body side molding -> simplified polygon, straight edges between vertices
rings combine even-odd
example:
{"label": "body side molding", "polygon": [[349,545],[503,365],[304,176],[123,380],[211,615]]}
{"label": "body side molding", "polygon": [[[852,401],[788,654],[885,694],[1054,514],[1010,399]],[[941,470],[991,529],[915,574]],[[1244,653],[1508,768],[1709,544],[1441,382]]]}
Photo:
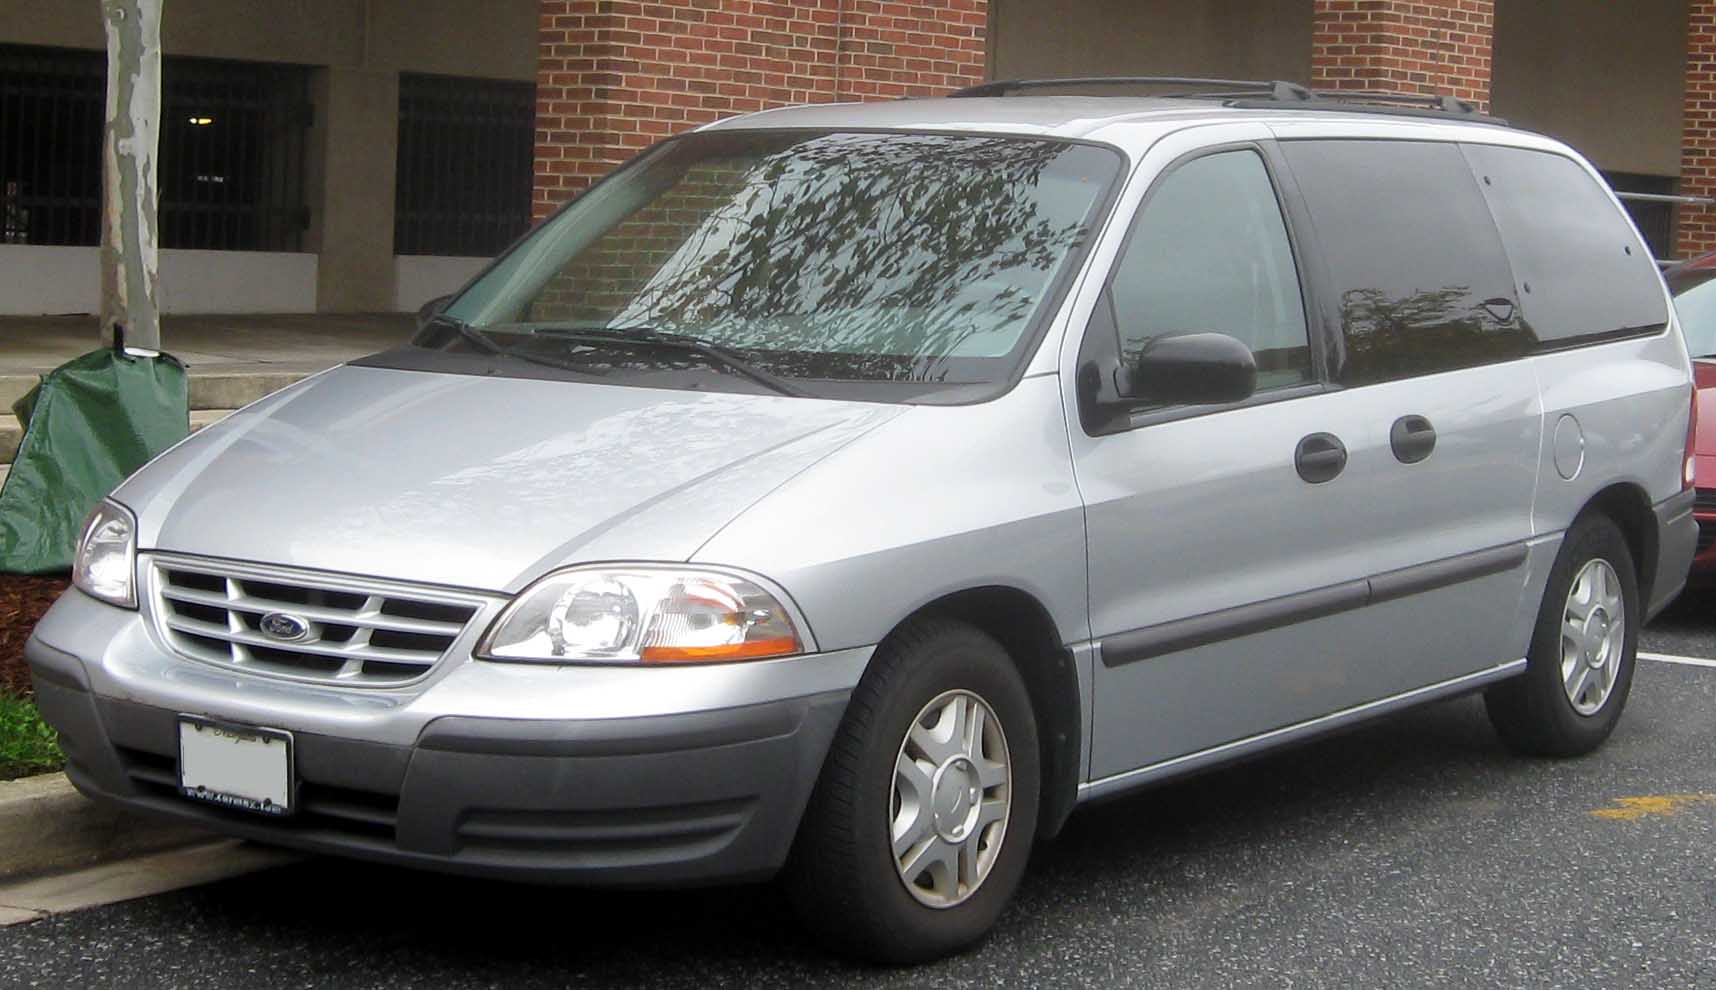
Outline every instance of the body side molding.
{"label": "body side molding", "polygon": [[1522,541],[1416,565],[1359,579],[1115,634],[1101,640],[1101,655],[1105,667],[1113,668],[1184,650],[1388,601],[1516,569],[1526,561],[1527,545]]}

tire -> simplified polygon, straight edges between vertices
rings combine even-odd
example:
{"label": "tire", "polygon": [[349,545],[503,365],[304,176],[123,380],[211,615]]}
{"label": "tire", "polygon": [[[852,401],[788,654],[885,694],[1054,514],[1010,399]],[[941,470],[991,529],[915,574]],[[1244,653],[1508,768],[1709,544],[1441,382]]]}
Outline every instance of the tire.
{"label": "tire", "polygon": [[[1626,539],[1613,521],[1600,514],[1580,518],[1568,531],[1549,578],[1535,628],[1525,674],[1485,692],[1487,714],[1506,745],[1520,753],[1548,757],[1576,757],[1594,751],[1609,737],[1623,710],[1630,691],[1642,613],[1635,564]],[[1607,646],[1597,646],[1600,628],[1576,621],[1572,625],[1594,631],[1583,638],[1563,634],[1563,620],[1589,607],[1584,600],[1594,597],[1620,603],[1624,625],[1614,637],[1612,609],[1604,607],[1597,622],[1607,622]],[[1598,578],[1619,585],[1604,595],[1591,581]],[[1583,690],[1569,681],[1571,677],[1589,679]],[[1595,655],[1604,661],[1599,669],[1590,661]],[[1575,582],[1585,581],[1575,596]]]}
{"label": "tire", "polygon": [[[784,879],[798,916],[831,950],[868,961],[897,964],[927,961],[967,948],[985,937],[1014,893],[1024,872],[1036,829],[1040,786],[1040,764],[1035,717],[1027,688],[1007,652],[992,638],[966,623],[935,618],[904,626],[881,645],[852,697],[802,821]],[[945,747],[935,729],[953,729],[960,711],[969,720],[976,708],[972,697],[989,711],[977,750],[985,769]],[[893,844],[896,829],[921,836],[905,843],[909,866],[941,860],[943,866],[912,873],[918,881],[909,888]],[[896,795],[911,792],[915,781],[944,801],[907,802]],[[953,868],[969,867],[950,883],[946,860],[911,856],[954,850]],[[914,767],[933,765],[936,771],[896,778],[896,764],[903,758]],[[918,739],[934,744],[940,764],[907,733],[925,716]],[[996,785],[995,762],[1011,764],[1004,784]],[[998,822],[988,820],[999,803],[1006,815]],[[967,862],[958,849],[976,850]],[[980,794],[980,808],[970,802],[972,793]]]}

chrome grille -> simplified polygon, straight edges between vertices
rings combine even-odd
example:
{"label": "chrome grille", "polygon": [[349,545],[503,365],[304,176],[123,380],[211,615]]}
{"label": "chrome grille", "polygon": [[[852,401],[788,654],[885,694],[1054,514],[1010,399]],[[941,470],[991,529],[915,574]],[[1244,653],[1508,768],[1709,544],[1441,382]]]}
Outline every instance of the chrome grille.
{"label": "chrome grille", "polygon": [[[197,560],[155,558],[150,561],[154,618],[161,635],[175,650],[188,658],[278,676],[357,686],[391,686],[413,681],[425,674],[442,658],[485,602],[478,596],[350,578]],[[272,633],[264,630],[264,617],[274,617]],[[281,635],[282,625],[290,632],[301,628],[301,635]]]}

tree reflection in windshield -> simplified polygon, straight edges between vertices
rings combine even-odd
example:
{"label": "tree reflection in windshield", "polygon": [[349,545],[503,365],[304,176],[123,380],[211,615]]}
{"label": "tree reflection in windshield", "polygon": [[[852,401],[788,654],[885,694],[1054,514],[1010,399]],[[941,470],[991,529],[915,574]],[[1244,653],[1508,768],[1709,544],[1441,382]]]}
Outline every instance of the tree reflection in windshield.
{"label": "tree reflection in windshield", "polygon": [[709,156],[692,140],[630,181],[661,183],[651,170],[672,169],[671,185],[589,242],[513,312],[521,323],[654,328],[690,334],[753,353],[775,374],[812,378],[929,381],[981,381],[1004,376],[996,364],[1009,364],[1061,266],[1087,235],[1091,212],[1118,166],[1114,153],[1087,146],[1011,138],[939,135],[801,134],[744,135],[742,155],[729,137]]}

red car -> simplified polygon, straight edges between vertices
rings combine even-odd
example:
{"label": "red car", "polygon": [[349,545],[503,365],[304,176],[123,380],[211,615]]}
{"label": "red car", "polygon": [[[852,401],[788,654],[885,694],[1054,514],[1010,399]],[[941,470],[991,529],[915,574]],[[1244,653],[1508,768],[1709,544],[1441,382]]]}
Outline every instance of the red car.
{"label": "red car", "polygon": [[1694,513],[1699,525],[1697,552],[1692,567],[1693,577],[1716,578],[1716,253],[1710,253],[1665,271],[1665,278],[1672,293],[1694,367],[1697,393],[1695,431],[1695,484],[1697,491]]}

